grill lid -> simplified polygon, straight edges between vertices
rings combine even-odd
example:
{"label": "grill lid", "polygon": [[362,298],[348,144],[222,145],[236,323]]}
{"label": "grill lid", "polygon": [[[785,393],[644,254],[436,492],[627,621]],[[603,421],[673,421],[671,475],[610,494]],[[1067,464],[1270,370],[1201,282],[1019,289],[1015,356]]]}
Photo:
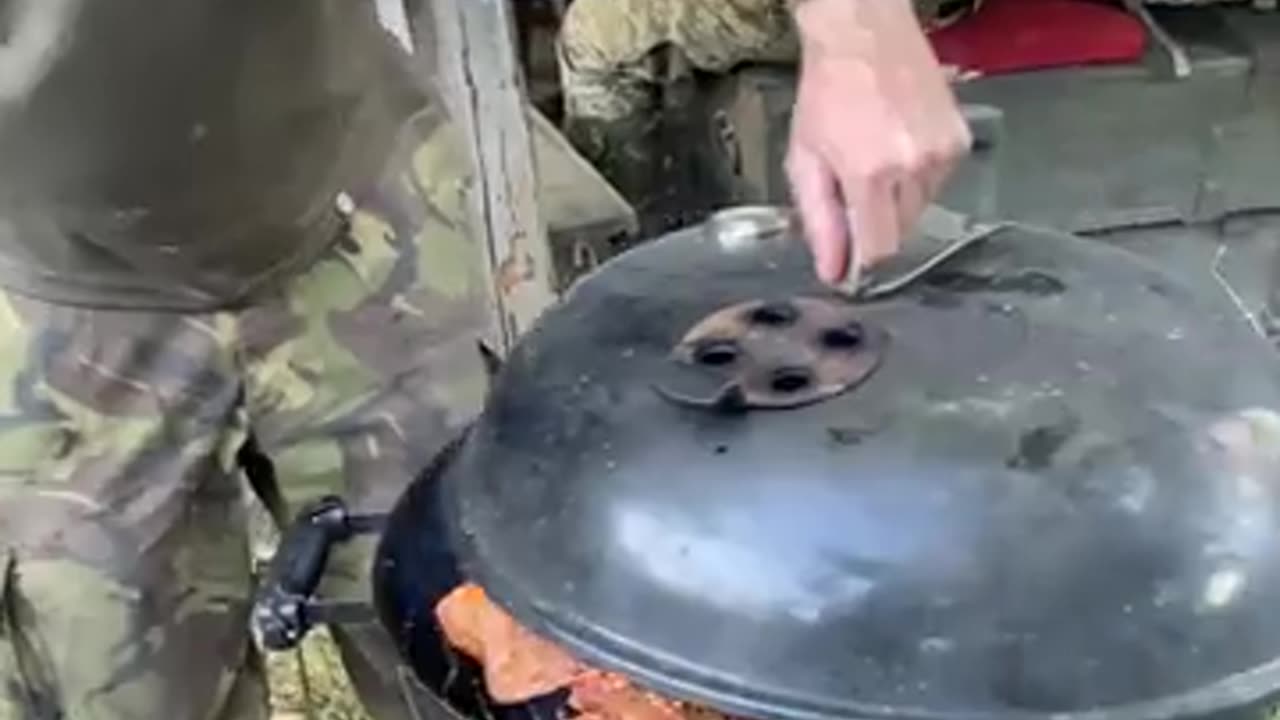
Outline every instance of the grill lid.
{"label": "grill lid", "polygon": [[804,245],[789,230],[749,233],[714,223],[666,236],[623,255],[582,282],[515,349],[443,486],[454,539],[469,573],[521,621],[598,666],[623,671],[661,692],[751,717],[802,720],[833,717],[1002,718],[1080,712],[1115,718],[1186,717],[1252,703],[1280,688],[1280,559],[1277,515],[1280,474],[1280,385],[1269,348],[1225,302],[1200,294],[1135,256],[1094,241],[1025,228],[1005,229],[896,295],[853,306],[828,294],[813,278]]}

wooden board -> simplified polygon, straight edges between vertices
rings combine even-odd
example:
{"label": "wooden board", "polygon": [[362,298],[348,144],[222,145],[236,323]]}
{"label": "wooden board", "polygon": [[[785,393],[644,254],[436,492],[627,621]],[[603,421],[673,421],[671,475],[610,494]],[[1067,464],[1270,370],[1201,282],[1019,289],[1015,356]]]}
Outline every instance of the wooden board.
{"label": "wooden board", "polygon": [[538,176],[516,45],[512,10],[505,0],[436,0],[431,4],[435,19],[433,37],[437,50],[438,74],[452,111],[468,140],[476,171],[473,197],[479,232],[486,242],[499,326],[495,330],[497,349],[506,350],[556,298],[556,279],[547,230],[537,199]]}

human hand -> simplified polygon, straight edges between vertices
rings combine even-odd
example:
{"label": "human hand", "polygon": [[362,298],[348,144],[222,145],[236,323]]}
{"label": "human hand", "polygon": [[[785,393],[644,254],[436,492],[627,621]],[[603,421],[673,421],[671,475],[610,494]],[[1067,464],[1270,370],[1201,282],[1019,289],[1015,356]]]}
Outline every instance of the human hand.
{"label": "human hand", "polygon": [[787,173],[820,279],[833,285],[845,279],[854,242],[863,267],[897,252],[905,236],[972,144],[972,138],[940,65],[926,39],[909,0],[799,0],[794,11],[802,42],[802,68],[787,160]]}

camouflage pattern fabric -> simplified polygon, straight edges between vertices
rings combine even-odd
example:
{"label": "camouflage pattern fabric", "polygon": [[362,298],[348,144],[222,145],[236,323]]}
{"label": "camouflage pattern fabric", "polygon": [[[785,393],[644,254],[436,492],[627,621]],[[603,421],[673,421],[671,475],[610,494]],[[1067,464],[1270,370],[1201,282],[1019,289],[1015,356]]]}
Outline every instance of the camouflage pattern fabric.
{"label": "camouflage pattern fabric", "polygon": [[[799,44],[786,0],[576,0],[568,9],[561,28],[558,59],[568,118],[614,121],[650,109],[656,89],[693,69],[709,72],[724,72],[743,62],[794,62],[799,57]],[[978,0],[913,0],[922,22],[953,21],[979,4]]]}
{"label": "camouflage pattern fabric", "polygon": [[[564,132],[572,144],[630,199],[637,202],[652,185],[658,154],[652,147],[662,109],[660,101],[667,90],[696,71],[722,73],[744,63],[792,63],[798,60],[800,47],[787,0],[574,0],[563,19],[557,43],[557,60],[564,102]],[[971,9],[978,0],[913,0],[923,22],[953,20]]]}
{"label": "camouflage pattern fabric", "polygon": [[664,91],[691,75],[693,69],[720,73],[748,60],[786,61],[798,57],[799,45],[784,0],[574,0],[563,18],[556,48],[564,107],[564,131],[568,140],[627,198],[643,209],[645,197],[658,182],[661,154],[654,149]]}
{"label": "camouflage pattern fabric", "polygon": [[[240,310],[194,315],[115,311],[51,305],[13,294],[0,294],[0,637],[0,717],[79,720],[252,718],[266,715],[261,663],[250,642],[247,616],[251,592],[244,487],[233,458],[250,433],[271,461],[291,505],[339,491],[358,509],[384,509],[437,449],[478,411],[487,383],[475,345],[488,320],[479,247],[470,243],[463,218],[464,147],[440,113],[429,111],[417,116],[401,139],[394,166],[367,189],[352,188],[343,237],[277,297]],[[332,561],[324,592],[335,600],[367,598],[370,543],[343,549]],[[358,655],[352,637],[377,633],[357,626],[338,638],[345,654]]]}
{"label": "camouflage pattern fabric", "polygon": [[744,61],[783,61],[796,59],[799,48],[786,3],[775,0],[722,0],[714,3],[683,0],[577,0],[569,7],[562,24],[558,47],[558,59],[568,118],[615,121],[651,110],[656,88],[693,68],[721,73]]}

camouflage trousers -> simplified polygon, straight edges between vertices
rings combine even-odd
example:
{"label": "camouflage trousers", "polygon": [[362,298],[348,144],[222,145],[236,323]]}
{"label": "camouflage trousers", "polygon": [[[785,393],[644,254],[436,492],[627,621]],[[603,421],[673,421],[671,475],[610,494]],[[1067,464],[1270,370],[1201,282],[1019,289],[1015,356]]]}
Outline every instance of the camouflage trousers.
{"label": "camouflage trousers", "polygon": [[[575,0],[566,13],[561,29],[557,51],[566,115],[573,122],[620,120],[650,109],[659,88],[696,70],[721,74],[742,63],[789,63],[799,59],[799,43],[787,2],[776,0]],[[953,19],[972,9],[981,0],[913,0],[918,15],[927,23]]]}
{"label": "camouflage trousers", "polygon": [[[557,61],[563,95],[564,131],[574,146],[629,198],[635,199],[652,183],[652,163],[659,162],[652,141],[665,110],[663,103],[669,90],[698,72],[723,73],[745,63],[793,63],[799,59],[800,46],[787,1],[781,0],[575,0],[569,7],[561,25],[557,46]],[[913,0],[922,19],[936,20],[960,14],[979,0]],[[668,101],[672,107],[684,106],[682,97]]]}
{"label": "camouflage trousers", "polygon": [[678,125],[681,112],[664,113],[665,109],[683,106],[671,91],[698,71],[723,72],[746,60],[793,60],[800,50],[789,13],[783,0],[573,0],[562,21],[556,48],[564,113],[563,130],[569,142],[625,196],[643,212],[655,188],[666,186],[661,138],[667,125]]}
{"label": "camouflage trousers", "polygon": [[[460,145],[439,116],[427,111],[410,124],[392,167],[371,187],[352,189],[346,230],[326,254],[276,295],[234,311],[191,314],[110,311],[53,305],[25,297],[0,294],[0,678],[0,717],[81,720],[259,718],[267,713],[261,666],[248,632],[251,573],[244,486],[234,458],[249,436],[273,462],[286,500],[293,506],[325,493],[341,493],[358,509],[383,510],[444,441],[476,414],[486,387],[476,342],[487,322],[478,248],[464,231]],[[353,600],[367,596],[370,543],[342,551],[332,561],[325,595]],[[373,628],[352,628],[338,637],[346,658],[359,660],[358,636],[378,634]]]}
{"label": "camouflage trousers", "polygon": [[618,120],[649,110],[659,87],[696,69],[721,73],[744,61],[787,60],[797,58],[799,47],[786,4],[777,0],[724,0],[720,2],[701,2],[686,0],[577,0],[569,7],[561,27],[557,51],[566,117],[572,120]]}

